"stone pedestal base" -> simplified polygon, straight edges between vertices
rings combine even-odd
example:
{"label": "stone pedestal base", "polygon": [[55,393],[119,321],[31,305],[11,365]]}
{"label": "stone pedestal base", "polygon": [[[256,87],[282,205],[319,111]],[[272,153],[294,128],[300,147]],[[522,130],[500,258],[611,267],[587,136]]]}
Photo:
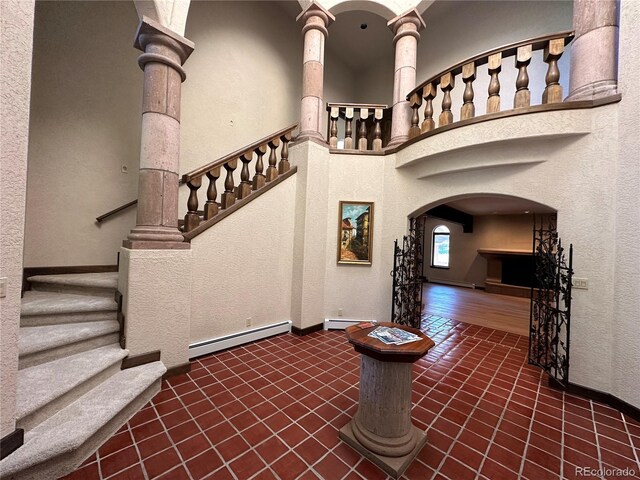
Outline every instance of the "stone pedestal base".
{"label": "stone pedestal base", "polygon": [[425,432],[412,425],[411,429],[417,441],[415,447],[408,454],[398,457],[389,457],[377,454],[369,450],[365,447],[355,438],[352,428],[352,423],[356,420],[352,420],[341,429],[338,436],[351,447],[380,468],[389,475],[395,478],[399,478],[404,472],[422,449],[426,443],[427,437]]}

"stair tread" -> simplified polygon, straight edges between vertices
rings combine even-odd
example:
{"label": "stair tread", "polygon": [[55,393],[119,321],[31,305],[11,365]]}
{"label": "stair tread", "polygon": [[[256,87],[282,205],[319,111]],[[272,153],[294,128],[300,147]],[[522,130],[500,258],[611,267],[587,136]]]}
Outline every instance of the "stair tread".
{"label": "stair tread", "polygon": [[121,371],[110,378],[36,427],[25,435],[25,444],[0,462],[0,477],[8,476],[56,457],[67,454],[79,448],[120,412],[130,404],[166,372],[166,368],[162,362],[155,362]]}
{"label": "stair tread", "polygon": [[19,338],[19,355],[21,356],[43,351],[112,333],[119,332],[119,323],[115,320],[108,320],[106,321],[98,321],[66,324],[26,327],[20,327]]}
{"label": "stair tread", "polygon": [[45,283],[66,286],[70,286],[96,288],[111,288],[116,289],[118,280],[118,272],[102,272],[100,273],[66,274],[48,275],[38,275],[32,276],[27,279],[30,283]]}
{"label": "stair tread", "polygon": [[22,299],[21,312],[21,316],[29,316],[73,313],[84,312],[107,311],[116,311],[118,307],[114,299],[104,297],[62,293],[50,292],[27,291]]}
{"label": "stair tread", "polygon": [[17,382],[17,418],[23,418],[73,389],[127,356],[128,352],[116,344],[102,347],[55,360],[18,371]]}

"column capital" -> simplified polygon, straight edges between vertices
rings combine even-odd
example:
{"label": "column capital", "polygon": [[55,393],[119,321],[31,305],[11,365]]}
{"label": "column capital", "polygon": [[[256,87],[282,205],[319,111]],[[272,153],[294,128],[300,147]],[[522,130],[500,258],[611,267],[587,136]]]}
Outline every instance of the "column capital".
{"label": "column capital", "polygon": [[387,25],[395,35],[393,41],[394,44],[401,38],[409,34],[419,40],[420,36],[419,31],[426,27],[426,25],[418,10],[414,8],[390,20]]}
{"label": "column capital", "polygon": [[320,5],[314,1],[304,10],[297,16],[296,21],[303,21],[304,25],[302,30],[303,36],[309,29],[316,29],[322,32],[326,38],[328,34],[328,28],[335,20],[335,16]]}
{"label": "column capital", "polygon": [[[173,53],[177,55],[178,63],[169,58],[163,59],[158,58],[155,60],[166,64],[174,68],[179,71],[184,80],[185,76],[181,66],[184,64],[195,48],[195,44],[191,41],[148,17],[143,16],[138,26],[134,43],[134,47],[146,53],[148,45],[158,44],[168,48]],[[145,65],[144,54],[139,58],[139,64],[143,70]]]}

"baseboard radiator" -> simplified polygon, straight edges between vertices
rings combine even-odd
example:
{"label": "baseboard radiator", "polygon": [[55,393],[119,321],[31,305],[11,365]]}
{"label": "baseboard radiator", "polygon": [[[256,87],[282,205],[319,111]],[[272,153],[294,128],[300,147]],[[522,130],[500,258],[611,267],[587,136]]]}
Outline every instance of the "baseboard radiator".
{"label": "baseboard radiator", "polygon": [[353,319],[346,319],[342,318],[338,319],[331,319],[325,318],[324,323],[323,330],[344,330],[349,326],[364,322],[371,321],[373,320]]}
{"label": "baseboard radiator", "polygon": [[249,329],[199,342],[193,343],[189,345],[189,357],[190,359],[211,353],[231,348],[279,334],[291,332],[292,322],[290,320],[268,325]]}

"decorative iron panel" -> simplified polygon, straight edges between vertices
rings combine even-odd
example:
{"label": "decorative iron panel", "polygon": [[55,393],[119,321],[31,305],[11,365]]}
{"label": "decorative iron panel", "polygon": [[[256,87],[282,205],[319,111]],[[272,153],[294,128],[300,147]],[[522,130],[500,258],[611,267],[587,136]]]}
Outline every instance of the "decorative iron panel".
{"label": "decorative iron panel", "polygon": [[558,235],[554,217],[542,217],[537,220],[534,216],[533,243],[534,280],[531,293],[529,348],[529,363],[540,367],[561,384],[566,385],[569,380],[569,360],[571,297],[573,248],[570,244],[567,262],[565,250]]}
{"label": "decorative iron panel", "polygon": [[424,224],[424,217],[410,219],[410,226],[409,235],[404,236],[401,243],[396,239],[394,246],[394,266],[391,274],[393,278],[392,322],[417,328],[421,327],[422,299],[423,236]]}

